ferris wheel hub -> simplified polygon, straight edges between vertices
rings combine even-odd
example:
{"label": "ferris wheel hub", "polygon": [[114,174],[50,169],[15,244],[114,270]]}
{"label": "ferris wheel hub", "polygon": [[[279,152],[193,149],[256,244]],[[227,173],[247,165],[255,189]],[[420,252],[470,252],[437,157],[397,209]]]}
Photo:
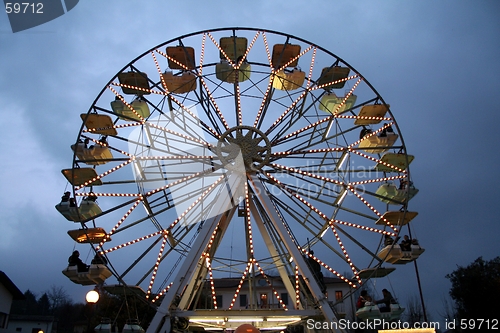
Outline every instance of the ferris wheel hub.
{"label": "ferris wheel hub", "polygon": [[[263,132],[256,128],[244,125],[240,125],[232,128],[223,133],[217,144],[217,155],[225,168],[231,170],[243,170],[244,167],[245,172],[250,173],[256,172],[262,168],[269,160],[271,152],[271,145],[269,140]],[[239,166],[242,162],[244,166]]]}

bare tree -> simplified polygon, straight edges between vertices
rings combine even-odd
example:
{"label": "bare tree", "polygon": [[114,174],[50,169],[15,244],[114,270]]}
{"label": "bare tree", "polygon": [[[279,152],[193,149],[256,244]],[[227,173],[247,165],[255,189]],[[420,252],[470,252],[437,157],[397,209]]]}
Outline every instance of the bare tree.
{"label": "bare tree", "polygon": [[55,310],[61,307],[62,305],[71,304],[71,300],[67,293],[64,289],[63,287],[59,286],[52,285],[48,291],[46,291],[46,293],[48,297],[50,302],[51,310]]}
{"label": "bare tree", "polygon": [[443,310],[438,312],[439,315],[448,322],[451,322],[454,318],[458,317],[449,297],[443,297],[442,302],[443,306]]}
{"label": "bare tree", "polygon": [[424,312],[421,304],[418,297],[414,295],[413,295],[409,297],[408,297],[406,305],[405,316],[405,321],[409,323],[412,327],[415,323],[421,323],[425,321],[424,316]]}

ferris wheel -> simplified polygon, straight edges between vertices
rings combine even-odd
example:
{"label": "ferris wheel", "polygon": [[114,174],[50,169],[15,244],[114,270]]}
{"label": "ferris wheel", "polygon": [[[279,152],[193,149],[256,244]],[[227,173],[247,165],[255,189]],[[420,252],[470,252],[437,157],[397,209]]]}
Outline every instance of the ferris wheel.
{"label": "ferris wheel", "polygon": [[[81,114],[82,125],[72,149],[74,153],[72,166],[61,171],[73,188],[56,207],[76,228],[68,232],[77,243],[90,243],[96,254],[88,272],[83,273],[69,267],[63,272],[77,284],[120,284],[141,290],[145,299],[159,307],[148,331],[173,325],[173,320],[214,328],[230,328],[233,322],[244,320],[262,328],[281,325],[318,315],[333,321],[338,316],[334,300],[317,272],[344,284],[348,290],[356,290],[367,278],[383,276],[394,269],[381,264],[403,264],[415,260],[424,251],[417,243],[402,249],[393,239],[418,214],[408,210],[408,202],[418,191],[413,185],[408,169],[414,156],[408,154],[400,131],[390,107],[361,74],[332,52],[295,36],[273,31],[249,28],[225,28],[193,33],[176,38],[148,50],[121,69],[101,91],[87,113]],[[254,295],[259,283],[268,288],[275,307]],[[229,302],[220,296],[233,287]],[[243,308],[238,300],[244,294],[249,295]]]}

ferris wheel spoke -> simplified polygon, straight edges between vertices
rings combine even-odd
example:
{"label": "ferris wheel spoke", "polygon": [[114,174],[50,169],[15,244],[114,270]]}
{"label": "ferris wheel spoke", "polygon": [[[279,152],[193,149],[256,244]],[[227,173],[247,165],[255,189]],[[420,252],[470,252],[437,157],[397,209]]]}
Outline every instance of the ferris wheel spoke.
{"label": "ferris wheel spoke", "polygon": [[358,282],[359,283],[361,284],[362,282],[358,274],[358,271],[352,262],[347,251],[344,246],[339,236],[333,223],[330,223],[331,230],[332,230],[342,251],[344,254],[345,258],[348,263]]}
{"label": "ferris wheel spoke", "polygon": [[[352,247],[356,246],[361,251],[367,255],[372,261],[376,261],[378,265],[379,264],[383,264],[383,260],[379,257],[378,257],[376,253],[373,252],[365,246],[354,236],[344,230],[340,225],[335,225],[335,229],[341,233],[353,243]],[[353,267],[358,271],[362,270],[357,266],[353,264]],[[329,225],[327,230],[331,230],[331,226]],[[389,235],[394,236],[394,234],[388,233],[386,234]]]}
{"label": "ferris wheel spoke", "polygon": [[[227,123],[222,113],[218,107],[202,74],[203,70],[203,63],[200,63],[200,66],[198,75],[198,79],[205,89],[205,93],[206,92],[220,120],[226,129],[228,129]],[[168,98],[173,101],[184,111],[190,114],[193,118],[199,120],[200,124],[216,137],[220,136],[220,131],[216,131],[209,126],[195,115],[189,108],[183,105],[184,104],[172,95],[172,94],[168,94]],[[165,53],[159,50],[155,51],[160,54],[166,58],[172,61],[176,62],[176,60],[172,58]],[[180,66],[185,68],[185,71],[189,69],[183,64],[179,64]],[[213,122],[211,123],[217,127],[217,125]],[[202,99],[198,97],[198,101]]]}
{"label": "ferris wheel spoke", "polygon": [[317,208],[294,191],[291,188],[268,173],[265,173],[267,177],[271,180],[278,186],[282,188],[298,199],[301,203],[305,205],[317,214],[326,221],[333,225],[332,223],[347,225],[347,226],[364,230],[378,233],[383,234],[391,234],[386,231],[349,222],[344,221],[336,219],[332,219],[322,212]]}
{"label": "ferris wheel spoke", "polygon": [[[217,119],[222,124],[226,123],[220,111],[217,107],[217,104],[213,105],[213,111],[214,110],[218,110],[215,114],[215,117],[212,113],[211,104],[209,103],[205,104],[204,102],[205,100],[210,101],[210,98],[213,100],[210,96],[207,100],[203,93],[208,94],[209,92],[207,83],[203,75],[206,38],[207,34],[204,33],[202,39],[199,70],[197,70],[200,82],[205,87],[205,91],[200,89],[200,93],[196,92],[197,100],[198,104],[202,109],[209,120],[217,131],[215,138],[219,138],[225,130],[221,130],[219,124],[218,126]],[[220,84],[216,86],[220,88]]]}
{"label": "ferris wheel spoke", "polygon": [[358,193],[355,189],[350,186],[347,186],[347,189],[350,191],[374,213],[381,219],[396,233],[398,233],[398,232],[397,228],[393,225],[386,219],[384,218],[382,214]]}
{"label": "ferris wheel spoke", "polygon": [[[340,252],[335,249],[327,242],[321,237],[316,239],[323,244],[328,248],[340,258],[347,263],[349,263],[344,253]],[[293,214],[289,214],[293,217],[300,223],[315,237],[317,237],[318,233],[308,228],[304,221],[309,221],[313,217],[309,215],[309,211],[303,219],[299,219]],[[345,281],[349,280],[347,279],[329,266],[324,262],[320,261],[318,258],[314,257],[321,265],[337,276]],[[272,197],[274,198],[273,203],[281,203],[277,205],[282,206],[285,211],[288,211],[290,207],[290,204],[283,204],[281,200],[277,199],[277,197]],[[306,255],[311,256],[311,254],[303,248],[294,240],[298,250],[303,252]],[[281,220],[290,234],[293,239],[294,239],[291,229],[287,222],[282,218]],[[355,287],[350,281],[349,283],[354,287]],[[293,196],[292,199],[296,199]],[[300,203],[298,206],[301,207]]]}
{"label": "ferris wheel spoke", "polygon": [[264,118],[271,103],[272,99],[272,89],[273,79],[269,79],[266,87],[266,91],[261,95],[263,95],[261,103],[255,119],[254,122],[253,127],[260,129],[261,129],[261,125]]}
{"label": "ferris wheel spoke", "polygon": [[163,236],[162,244],[161,244],[157,259],[151,277],[148,288],[146,292],[146,297],[149,298],[151,294],[151,292],[156,276],[158,269],[166,243],[167,243],[167,237]]}
{"label": "ferris wheel spoke", "polygon": [[[304,120],[311,124],[309,118],[313,118],[313,121],[319,118],[316,116],[307,116],[307,113],[314,109],[316,104],[319,100],[320,97],[315,97],[309,94],[308,95],[301,100],[300,104],[296,105],[292,112],[287,113],[287,114],[282,120],[278,127],[275,128],[277,132],[276,132],[271,140],[273,144],[278,142],[291,131],[293,131],[295,125]],[[310,101],[306,97],[309,96]]]}
{"label": "ferris wheel spoke", "polygon": [[[292,102],[292,105],[280,116],[266,133],[267,134],[280,123],[283,124],[287,122],[288,126],[283,126],[271,141],[275,142],[274,141],[278,138],[282,137],[297,121],[301,119],[304,114],[312,108],[318,102],[321,97],[321,95],[317,97],[312,96],[309,106],[305,107],[306,99],[310,88],[317,48],[311,46],[298,56],[301,57],[306,53],[312,48],[313,50],[312,58],[310,63],[308,76],[307,78],[305,90],[300,94],[298,99]],[[296,108],[299,98],[301,101],[301,105]],[[299,109],[299,112],[289,112],[292,107],[294,111]],[[291,95],[287,92],[288,95],[291,99]],[[291,118],[288,121],[287,118]]]}
{"label": "ferris wheel spoke", "polygon": [[294,204],[290,205],[289,203],[282,200],[277,196],[272,197],[275,202],[277,207],[281,208],[282,211],[287,212],[287,214],[291,216],[292,219],[299,223],[309,232],[312,237],[318,234],[325,222],[320,220],[315,215],[311,215],[311,210],[306,208],[304,205],[299,203],[298,199],[292,196],[288,193],[286,193],[287,197],[291,199]]}
{"label": "ferris wheel spoke", "polygon": [[332,183],[339,186],[343,186],[347,185],[343,182],[337,180],[322,176],[318,175],[314,173],[303,171],[297,168],[290,167],[282,165],[275,163],[270,163],[271,166],[285,171],[298,174],[323,181]]}
{"label": "ferris wheel spoke", "polygon": [[[304,141],[302,138],[309,136],[314,139],[314,134],[317,134],[318,130],[318,126],[326,123],[331,120],[335,116],[328,116],[326,117],[299,129],[280,138],[278,138],[273,141],[273,145],[279,145],[277,144],[288,142],[286,141],[301,139],[299,140]],[[311,140],[304,140],[307,142],[313,141],[310,139]],[[303,136],[299,136],[300,133]],[[306,149],[306,147],[300,149]],[[296,148],[292,148],[295,150]]]}
{"label": "ferris wheel spoke", "polygon": [[401,168],[397,166],[384,161],[379,158],[375,158],[366,154],[360,152],[360,151],[352,149],[348,149],[353,153],[363,157],[376,163],[387,167],[395,171],[396,172],[402,173],[406,175],[407,173],[406,169]]}
{"label": "ferris wheel spoke", "polygon": [[156,232],[121,244],[109,249],[103,251],[106,253],[110,253],[117,250],[122,249],[123,247],[138,243],[149,239],[154,238],[153,242],[149,246],[147,249],[138,255],[136,260],[126,269],[123,272],[120,276],[120,279],[124,279],[127,275],[140,261],[142,259],[156,246],[163,237],[156,237],[164,234],[164,230],[161,230]]}
{"label": "ferris wheel spoke", "polygon": [[293,112],[296,110],[296,106],[307,96],[307,91],[303,91],[290,105],[275,121],[265,132],[266,135],[268,135],[275,129],[277,125],[281,123],[286,116],[291,112]]}
{"label": "ferris wheel spoke", "polygon": [[[335,275],[339,278],[353,287],[356,288],[356,287],[350,280],[340,273],[335,270],[327,264],[314,255],[310,253],[310,252],[303,248],[299,248],[305,255],[319,263],[322,266],[330,272]],[[341,256],[340,252],[339,255]]]}

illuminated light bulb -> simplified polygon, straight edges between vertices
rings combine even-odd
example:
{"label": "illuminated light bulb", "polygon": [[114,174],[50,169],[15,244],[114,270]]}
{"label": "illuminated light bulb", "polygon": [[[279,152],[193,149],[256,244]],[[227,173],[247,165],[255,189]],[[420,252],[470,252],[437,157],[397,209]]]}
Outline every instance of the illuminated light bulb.
{"label": "illuminated light bulb", "polygon": [[87,291],[86,298],[87,303],[94,304],[99,300],[99,294],[96,290],[92,290],[88,292]]}

